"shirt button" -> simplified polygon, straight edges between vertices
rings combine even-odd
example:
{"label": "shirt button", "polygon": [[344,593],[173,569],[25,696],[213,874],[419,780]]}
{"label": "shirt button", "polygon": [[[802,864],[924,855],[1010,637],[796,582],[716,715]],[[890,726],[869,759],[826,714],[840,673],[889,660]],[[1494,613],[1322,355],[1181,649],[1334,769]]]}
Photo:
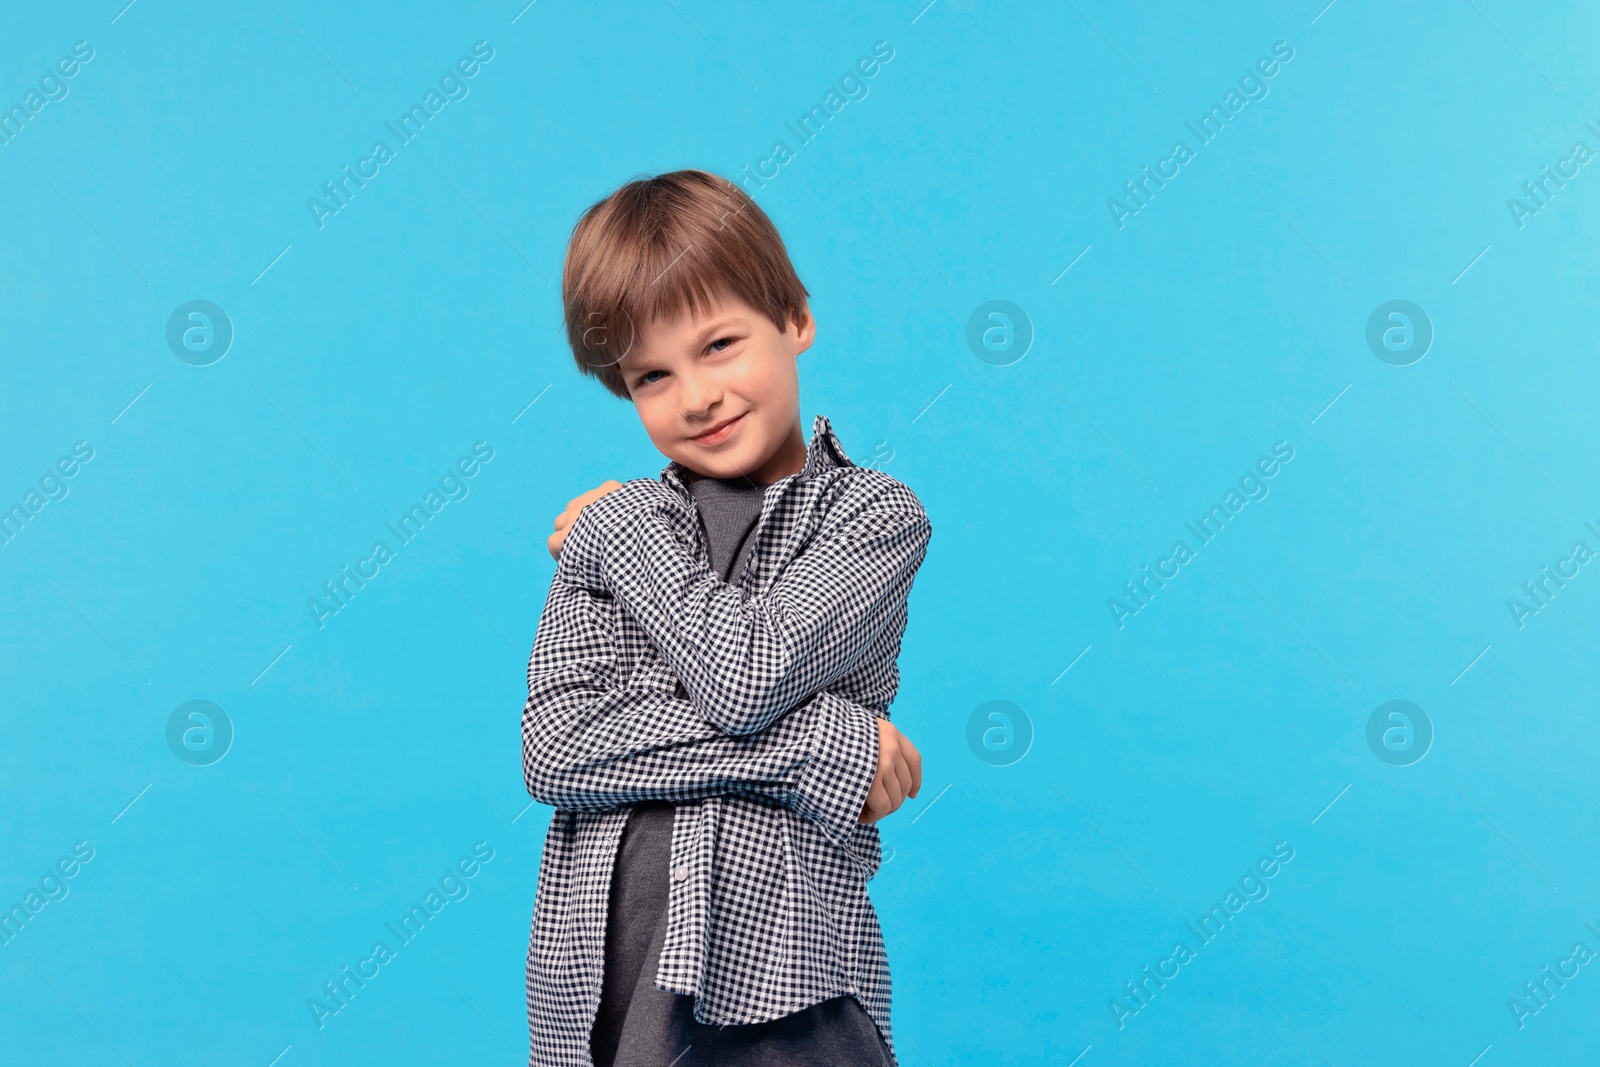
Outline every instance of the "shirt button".
{"label": "shirt button", "polygon": [[673,876],[676,880],[681,882],[687,880],[689,876],[688,866],[680,865],[673,869]]}

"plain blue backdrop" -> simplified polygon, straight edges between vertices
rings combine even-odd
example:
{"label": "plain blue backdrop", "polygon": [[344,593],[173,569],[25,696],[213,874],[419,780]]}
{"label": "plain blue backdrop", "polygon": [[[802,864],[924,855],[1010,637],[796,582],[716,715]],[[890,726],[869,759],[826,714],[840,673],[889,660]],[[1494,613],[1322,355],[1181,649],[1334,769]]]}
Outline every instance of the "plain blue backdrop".
{"label": "plain blue backdrop", "polygon": [[[906,481],[927,505],[935,536],[914,590],[895,717],[926,760],[922,794],[882,824],[886,864],[871,886],[889,947],[902,1064],[1575,1064],[1600,1036],[1600,863],[1596,832],[1596,634],[1600,544],[1595,410],[1600,121],[1592,7],[1482,0],[1194,5],[1167,3],[739,5],[719,2],[345,5],[116,1],[9,7],[0,36],[0,107],[18,106],[0,149],[0,508],[17,506],[0,552],[0,908],[22,907],[0,949],[0,1064],[517,1064],[527,1057],[523,967],[547,808],[528,803],[518,753],[526,662],[553,567],[543,542],[566,500],[608,478],[654,477],[663,464],[628,407],[576,373],[559,325],[564,243],[580,211],[630,177],[694,165],[741,180],[783,233],[820,325],[802,365],[802,415],[828,414],[851,456]],[[409,945],[319,1027],[310,1004],[476,845],[492,852]],[[389,129],[480,41],[492,52],[403,146]],[[381,539],[396,554],[321,625],[307,604]],[[334,214],[307,206],[381,139],[393,154]],[[386,529],[445,479],[438,514],[403,548]],[[997,299],[1021,309],[991,320],[998,348],[968,344],[973,314]],[[1379,316],[1400,351],[1368,345],[1368,319],[1395,299],[1415,305],[1404,320]],[[1280,841],[1294,856],[1234,900],[1225,897]],[[1231,500],[1226,495],[1281,441],[1294,458]],[[1229,518],[1208,544],[1186,527],[1219,503]],[[469,480],[446,477],[479,441],[493,454]],[[881,42],[893,53],[870,78],[840,81]],[[1229,919],[1209,944],[1188,929],[1217,904]],[[1136,602],[1124,588],[1148,567],[1173,575]],[[816,106],[828,119],[807,143],[790,128]],[[1129,198],[1146,165],[1173,176]],[[1209,144],[1188,128],[1218,104]]]}

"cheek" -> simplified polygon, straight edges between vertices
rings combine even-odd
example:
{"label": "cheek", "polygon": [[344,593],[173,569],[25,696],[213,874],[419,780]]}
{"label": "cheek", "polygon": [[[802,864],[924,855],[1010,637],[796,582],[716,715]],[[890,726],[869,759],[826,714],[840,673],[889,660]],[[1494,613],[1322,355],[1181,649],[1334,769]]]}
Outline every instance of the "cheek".
{"label": "cheek", "polygon": [[728,399],[735,402],[742,401],[761,403],[765,390],[765,375],[762,370],[762,358],[758,353],[751,351],[742,354],[723,368],[717,376],[720,387],[729,395]]}
{"label": "cheek", "polygon": [[784,401],[793,390],[794,373],[793,358],[776,345],[755,347],[741,360],[737,372],[739,388],[749,397],[766,403]]}
{"label": "cheek", "polygon": [[648,396],[635,401],[636,411],[649,437],[659,446],[667,441],[676,439],[675,411],[672,403],[664,391],[658,387]]}

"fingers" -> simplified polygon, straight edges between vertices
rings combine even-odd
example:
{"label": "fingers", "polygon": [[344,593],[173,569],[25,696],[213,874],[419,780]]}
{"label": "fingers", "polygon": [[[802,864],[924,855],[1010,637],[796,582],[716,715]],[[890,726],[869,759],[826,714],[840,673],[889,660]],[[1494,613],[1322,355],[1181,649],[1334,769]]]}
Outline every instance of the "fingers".
{"label": "fingers", "polygon": [[882,798],[878,807],[879,817],[892,813],[903,803],[905,784],[902,780],[898,765],[902,762],[899,750],[900,735],[898,729],[886,719],[880,718],[877,723],[879,734],[879,757],[872,791],[879,792]]}
{"label": "fingers", "polygon": [[881,776],[876,777],[869,791],[865,809],[859,821],[866,823],[871,823],[889,813],[889,797]]}
{"label": "fingers", "polygon": [[898,743],[891,763],[892,779],[894,784],[895,810],[901,806],[915,784],[911,767],[904,750],[906,743],[902,736],[897,739]]}
{"label": "fingers", "polygon": [[898,810],[910,794],[907,790],[905,777],[892,766],[886,768],[874,782],[865,805],[858,819],[859,823],[870,824]]}
{"label": "fingers", "polygon": [[564,512],[554,521],[554,531],[547,540],[547,547],[551,555],[558,560],[561,549],[570,531],[574,512]]}
{"label": "fingers", "polygon": [[875,822],[900,808],[908,797],[915,797],[921,789],[922,767],[920,753],[913,744],[888,721],[881,718],[878,723],[880,736],[879,763],[864,808],[857,822],[868,824]]}
{"label": "fingers", "polygon": [[922,777],[922,764],[920,753],[910,741],[902,735],[902,750],[908,754],[908,761],[912,774],[912,787],[908,795],[913,798],[919,794]]}
{"label": "fingers", "polygon": [[897,809],[907,796],[915,796],[920,787],[921,777],[921,766],[920,755],[906,736],[886,720],[882,720],[887,736],[893,742],[889,746],[892,762],[892,768],[898,784],[900,796],[896,803]]}
{"label": "fingers", "polygon": [[559,553],[570,528],[575,522],[583,507],[609,492],[622,487],[622,483],[615,480],[607,480],[600,485],[569,501],[564,511],[558,515],[554,521],[554,533],[547,541],[547,547],[553,557],[559,559]]}

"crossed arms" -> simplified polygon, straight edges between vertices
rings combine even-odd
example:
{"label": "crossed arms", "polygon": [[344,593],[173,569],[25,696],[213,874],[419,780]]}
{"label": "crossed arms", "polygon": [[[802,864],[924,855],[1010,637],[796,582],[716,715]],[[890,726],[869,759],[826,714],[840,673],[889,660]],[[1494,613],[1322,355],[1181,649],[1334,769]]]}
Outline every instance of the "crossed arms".
{"label": "crossed arms", "polygon": [[[530,659],[523,729],[524,776],[531,796],[559,808],[601,811],[648,799],[680,801],[728,793],[767,797],[816,822],[837,842],[851,836],[879,769],[879,721],[888,708],[855,703],[827,690],[900,614],[932,531],[926,516],[910,491],[897,486],[831,519],[763,595],[747,596],[721,580],[690,551],[686,515],[664,499],[658,484],[638,479],[585,506],[566,538]],[[688,700],[621,679],[609,597],[613,597],[640,625],[688,694]]]}

